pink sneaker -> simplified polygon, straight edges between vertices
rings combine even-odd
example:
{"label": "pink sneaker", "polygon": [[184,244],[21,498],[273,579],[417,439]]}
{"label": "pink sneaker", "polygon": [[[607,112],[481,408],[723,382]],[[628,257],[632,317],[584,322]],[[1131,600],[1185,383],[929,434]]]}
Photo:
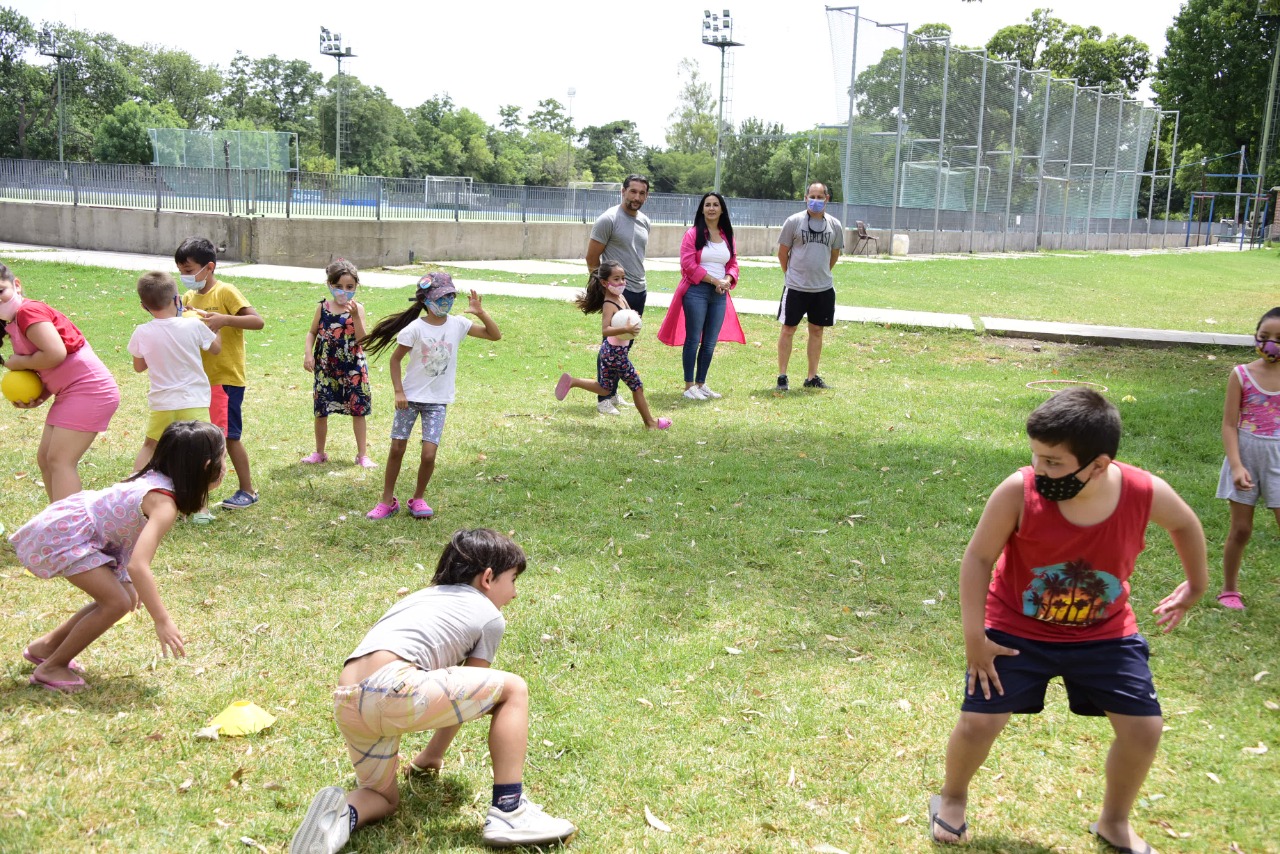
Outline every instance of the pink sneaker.
{"label": "pink sneaker", "polygon": [[434,514],[433,509],[426,503],[424,499],[416,498],[408,501],[408,507],[412,517],[416,519],[422,519],[431,518]]}
{"label": "pink sneaker", "polygon": [[564,400],[571,388],[571,375],[567,373],[563,373],[555,388],[555,396],[557,400]]}
{"label": "pink sneaker", "polygon": [[652,429],[665,430],[671,427],[672,423],[672,420],[668,418],[658,418],[653,428],[649,428]]}
{"label": "pink sneaker", "polygon": [[376,468],[377,464],[367,455],[359,455],[356,459],[356,465],[362,468],[369,469]]}
{"label": "pink sneaker", "polygon": [[328,462],[328,457],[327,453],[316,451],[304,457],[299,461],[303,464],[318,464]]}
{"label": "pink sneaker", "polygon": [[380,502],[370,511],[365,516],[371,520],[382,520],[394,515],[399,512],[400,508],[399,502],[393,497],[393,502],[389,505]]}

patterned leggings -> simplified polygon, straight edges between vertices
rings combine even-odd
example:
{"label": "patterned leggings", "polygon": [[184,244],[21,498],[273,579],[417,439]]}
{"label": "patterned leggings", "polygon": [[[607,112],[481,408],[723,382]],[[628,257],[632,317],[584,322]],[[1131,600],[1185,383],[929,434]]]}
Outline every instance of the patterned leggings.
{"label": "patterned leggings", "polygon": [[633,393],[642,388],[643,384],[629,358],[629,346],[617,346],[610,344],[607,340],[602,342],[597,358],[597,382],[606,389],[610,397],[616,392],[619,381],[624,382]]}

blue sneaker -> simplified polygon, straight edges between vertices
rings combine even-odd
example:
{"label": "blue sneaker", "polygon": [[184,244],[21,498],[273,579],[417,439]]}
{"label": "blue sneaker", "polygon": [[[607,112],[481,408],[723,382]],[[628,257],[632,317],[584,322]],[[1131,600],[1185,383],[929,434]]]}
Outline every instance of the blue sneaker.
{"label": "blue sneaker", "polygon": [[221,507],[229,509],[240,509],[249,507],[258,502],[259,497],[257,492],[250,492],[243,490],[237,490],[237,492],[220,503]]}

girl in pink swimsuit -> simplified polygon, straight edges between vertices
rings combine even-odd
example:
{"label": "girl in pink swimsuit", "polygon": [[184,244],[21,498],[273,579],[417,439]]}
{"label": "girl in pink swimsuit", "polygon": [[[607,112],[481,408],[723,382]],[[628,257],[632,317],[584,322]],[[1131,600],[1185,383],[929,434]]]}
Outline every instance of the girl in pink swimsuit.
{"label": "girl in pink swimsuit", "polygon": [[33,402],[12,404],[19,409],[35,409],[52,397],[36,459],[51,503],[82,490],[77,465],[98,434],[106,429],[120,402],[119,389],[111,373],[96,355],[79,329],[60,312],[44,303],[24,297],[21,283],[6,266],[0,263],[0,344],[7,334],[14,353],[2,362],[7,369],[36,371],[45,388]]}

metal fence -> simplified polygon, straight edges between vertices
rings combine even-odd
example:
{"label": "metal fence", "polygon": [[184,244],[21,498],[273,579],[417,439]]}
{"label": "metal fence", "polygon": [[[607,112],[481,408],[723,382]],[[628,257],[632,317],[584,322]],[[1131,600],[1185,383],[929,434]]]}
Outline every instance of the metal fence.
{"label": "metal fence", "polygon": [[1177,150],[1176,115],[1126,98],[988,57],[986,52],[953,48],[947,35],[926,36],[910,32],[907,23],[881,23],[861,15],[857,7],[827,8],[836,77],[836,102],[842,133],[842,175],[851,206],[877,205],[882,215],[874,224],[894,232],[933,232],[931,245],[964,248],[964,239],[942,240],[944,231],[970,235],[1001,234],[1000,248],[1008,248],[1010,234],[1034,234],[1034,247],[1071,245],[1067,235],[1109,235],[1147,233],[1182,233],[1186,223],[1168,222],[1174,164],[1162,162],[1157,144],[1163,121],[1173,121],[1173,155]]}

